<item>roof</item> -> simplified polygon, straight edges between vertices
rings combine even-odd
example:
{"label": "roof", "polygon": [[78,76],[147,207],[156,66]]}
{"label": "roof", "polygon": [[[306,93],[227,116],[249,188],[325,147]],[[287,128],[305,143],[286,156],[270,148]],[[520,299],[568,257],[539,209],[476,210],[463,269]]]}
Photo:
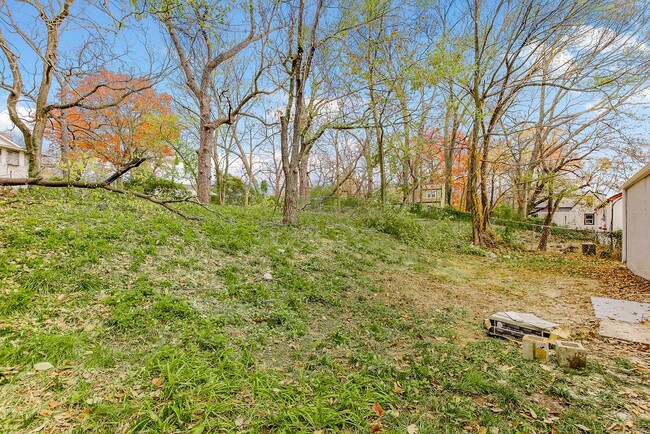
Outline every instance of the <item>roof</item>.
{"label": "roof", "polygon": [[607,201],[611,201],[610,202],[618,199],[621,198],[623,193],[621,192],[618,193],[608,198]]}
{"label": "roof", "polygon": [[612,203],[616,201],[621,198],[623,194],[624,193],[620,192],[606,199],[599,204],[596,209],[600,209],[604,207],[610,203]]}
{"label": "roof", "polygon": [[622,189],[625,190],[634,185],[643,179],[650,175],[650,164],[648,164],[639,171],[623,184]]}
{"label": "roof", "polygon": [[[562,198],[559,206],[556,211],[559,212],[567,212],[572,210],[577,204],[577,202],[569,198]],[[547,201],[544,201],[535,206],[535,208],[530,212],[533,213],[542,212],[547,210]]]}
{"label": "roof", "polygon": [[0,133],[0,148],[3,148],[18,151],[25,151],[25,149],[20,146],[4,135],[4,134]]}

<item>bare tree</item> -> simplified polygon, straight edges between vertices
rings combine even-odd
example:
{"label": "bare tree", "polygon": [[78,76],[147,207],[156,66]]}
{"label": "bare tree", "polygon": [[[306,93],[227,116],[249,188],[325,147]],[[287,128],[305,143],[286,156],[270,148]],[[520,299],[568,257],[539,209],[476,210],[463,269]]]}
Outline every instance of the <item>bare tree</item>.
{"label": "bare tree", "polygon": [[[252,0],[246,3],[246,13],[249,19],[248,33],[234,41],[227,40],[223,33],[237,33],[232,26],[225,24],[221,18],[225,11],[221,6],[205,0],[195,1],[162,2],[148,5],[163,25],[170,39],[182,72],[186,91],[190,94],[198,122],[199,136],[197,182],[197,198],[203,203],[208,203],[211,197],[213,148],[215,132],[222,126],[231,124],[249,102],[263,91],[258,88],[258,81],[266,66],[263,55],[256,71],[252,72],[251,84],[247,93],[236,102],[229,98],[227,88],[215,93],[213,88],[215,71],[255,42],[265,37],[270,31],[270,18],[274,14],[273,10],[257,10],[260,16],[256,18],[256,9]],[[215,105],[221,108],[221,114],[216,116]],[[262,24],[258,26],[258,19]]]}
{"label": "bare tree", "polygon": [[[0,43],[2,72],[0,78],[0,87],[8,92],[7,107],[10,119],[21,132],[26,147],[30,177],[37,177],[41,175],[44,134],[49,120],[60,111],[75,107],[93,110],[101,109],[119,104],[127,96],[143,89],[130,85],[131,80],[107,82],[99,81],[94,88],[80,92],[74,88],[75,81],[86,76],[98,73],[109,65],[123,65],[128,59],[128,53],[119,51],[107,35],[120,35],[122,18],[116,18],[113,11],[107,7],[66,0],[50,1],[24,0],[19,8],[4,2],[0,3]],[[82,43],[75,49],[62,51],[60,44],[64,35],[73,32]],[[149,72],[136,74],[148,79],[147,87],[153,85],[161,76],[161,70],[155,74],[153,61]],[[105,87],[111,88],[113,97],[99,103],[92,98],[95,93]],[[52,101],[58,81],[58,87],[68,89],[67,98],[59,101]],[[114,27],[103,26],[90,16],[102,16],[117,23]],[[29,55],[35,59],[34,66],[23,60]]]}

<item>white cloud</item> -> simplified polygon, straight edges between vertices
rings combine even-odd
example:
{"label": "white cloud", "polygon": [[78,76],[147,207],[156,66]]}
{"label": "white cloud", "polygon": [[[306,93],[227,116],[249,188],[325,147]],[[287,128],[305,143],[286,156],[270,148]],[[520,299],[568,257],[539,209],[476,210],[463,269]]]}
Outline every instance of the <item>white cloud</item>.
{"label": "white cloud", "polygon": [[[0,112],[0,131],[7,131],[16,129],[15,124],[11,121],[8,110],[6,108]],[[31,111],[28,107],[22,106],[18,106],[18,109],[17,109],[19,117],[29,124],[31,123],[32,115]]]}

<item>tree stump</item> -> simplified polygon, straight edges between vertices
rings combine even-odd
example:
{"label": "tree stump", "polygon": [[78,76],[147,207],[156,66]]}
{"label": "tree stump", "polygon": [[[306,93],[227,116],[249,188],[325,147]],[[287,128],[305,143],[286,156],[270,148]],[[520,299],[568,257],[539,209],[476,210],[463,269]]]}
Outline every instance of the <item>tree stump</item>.
{"label": "tree stump", "polygon": [[583,255],[591,256],[595,256],[596,254],[596,244],[594,243],[582,243],[582,251]]}

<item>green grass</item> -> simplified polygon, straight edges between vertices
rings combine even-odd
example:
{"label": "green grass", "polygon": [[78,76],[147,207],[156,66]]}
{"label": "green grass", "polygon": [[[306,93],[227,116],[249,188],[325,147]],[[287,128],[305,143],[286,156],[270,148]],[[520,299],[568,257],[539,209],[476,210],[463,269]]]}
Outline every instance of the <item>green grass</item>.
{"label": "green grass", "polygon": [[[45,191],[34,189],[29,193],[35,204],[15,203],[0,210],[0,278],[0,432],[27,432],[44,425],[45,431],[106,432],[366,432],[379,422],[384,433],[404,433],[412,423],[423,433],[478,431],[483,427],[509,432],[581,432],[581,426],[604,433],[624,404],[617,391],[646,379],[619,359],[606,368],[594,362],[584,374],[547,368],[522,360],[516,343],[484,337],[464,343],[457,337],[467,327],[467,311],[461,306],[424,311],[392,294],[381,279],[392,276],[400,282],[399,273],[426,273],[440,285],[468,285],[480,275],[467,266],[480,267],[487,259],[467,251],[468,223],[451,221],[427,222],[420,228],[406,215],[369,221],[367,216],[303,214],[298,228],[279,225],[280,216],[263,207],[218,209],[219,215],[188,207],[205,218],[199,222],[185,220],[151,204],[101,192]],[[513,253],[493,260],[514,272],[551,269],[567,273],[572,261]],[[534,396],[544,396],[564,409],[561,414],[551,414]],[[33,371],[34,363],[50,361],[55,368],[42,372]],[[375,401],[390,412],[380,418],[371,410]],[[642,431],[649,423],[640,417],[633,426]],[[475,333],[481,324],[469,324]]]}

